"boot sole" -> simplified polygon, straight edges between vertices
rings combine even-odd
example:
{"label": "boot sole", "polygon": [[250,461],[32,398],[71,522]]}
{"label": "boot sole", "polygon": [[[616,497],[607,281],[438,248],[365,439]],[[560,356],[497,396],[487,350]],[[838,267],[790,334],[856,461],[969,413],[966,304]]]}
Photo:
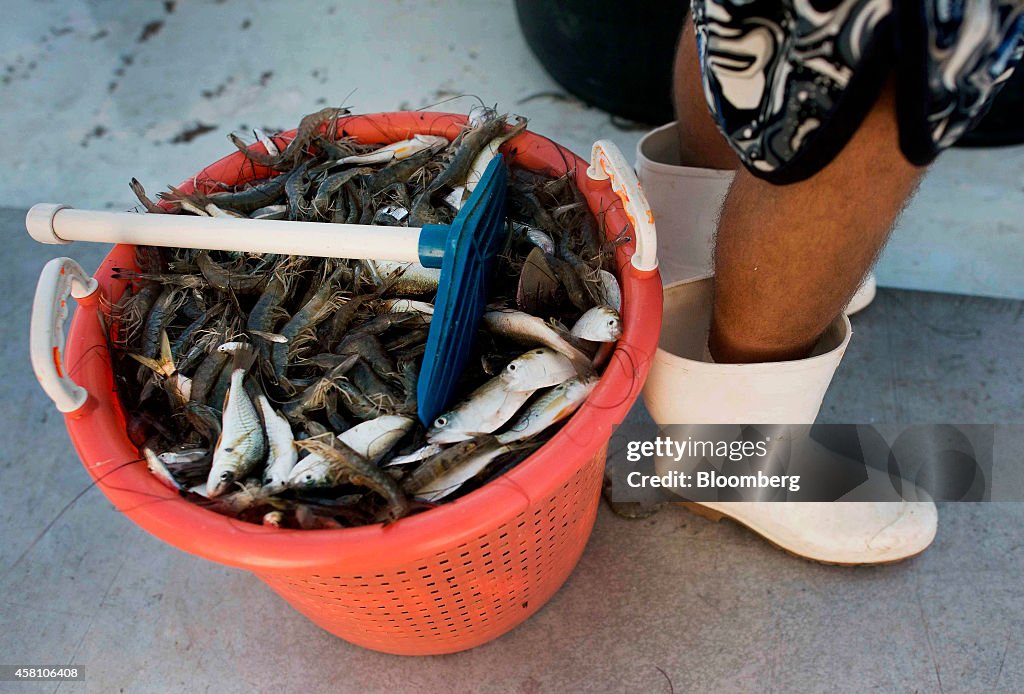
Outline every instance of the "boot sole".
{"label": "boot sole", "polygon": [[801,554],[778,543],[763,535],[754,528],[736,518],[694,502],[672,502],[672,505],[681,506],[691,513],[713,522],[719,522],[724,518],[752,532],[769,544],[791,556],[813,563],[830,566],[885,566],[897,564],[920,555],[925,550],[900,558],[883,561],[849,562],[842,562],[825,560]]}

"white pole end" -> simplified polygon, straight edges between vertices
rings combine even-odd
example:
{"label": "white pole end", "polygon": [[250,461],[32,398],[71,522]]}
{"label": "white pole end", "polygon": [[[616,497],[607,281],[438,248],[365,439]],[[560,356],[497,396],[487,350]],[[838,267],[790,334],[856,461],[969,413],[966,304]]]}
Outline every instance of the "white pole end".
{"label": "white pole end", "polygon": [[68,208],[67,205],[48,203],[40,203],[31,207],[26,215],[25,225],[30,236],[38,242],[46,244],[67,244],[72,242],[61,238],[55,233],[53,224],[54,218],[60,210]]}

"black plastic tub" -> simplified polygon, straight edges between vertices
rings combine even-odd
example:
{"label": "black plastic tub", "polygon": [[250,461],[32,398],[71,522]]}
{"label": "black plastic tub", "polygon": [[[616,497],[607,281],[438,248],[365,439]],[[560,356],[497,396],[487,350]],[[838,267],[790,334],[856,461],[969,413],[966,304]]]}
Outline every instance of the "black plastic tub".
{"label": "black plastic tub", "polygon": [[674,53],[688,5],[684,0],[665,1],[643,0],[628,2],[605,0],[516,0],[516,6],[519,22],[527,43],[549,74],[566,90],[588,103],[623,118],[650,124],[661,124],[674,119],[671,92]]}

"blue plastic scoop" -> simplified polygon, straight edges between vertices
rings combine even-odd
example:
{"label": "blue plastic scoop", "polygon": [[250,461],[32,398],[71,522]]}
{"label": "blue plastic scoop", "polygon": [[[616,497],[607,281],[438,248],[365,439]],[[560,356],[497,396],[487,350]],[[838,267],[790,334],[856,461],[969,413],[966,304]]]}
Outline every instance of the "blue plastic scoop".
{"label": "blue plastic scoop", "polygon": [[[473,339],[487,300],[490,274],[494,259],[505,241],[505,200],[507,172],[501,155],[497,155],[489,164],[469,199],[463,206],[450,226],[426,225],[420,235],[420,259],[424,266],[442,268],[424,357],[419,377],[417,397],[419,419],[427,426],[445,409],[471,350]],[[440,258],[429,249],[442,249]]]}
{"label": "blue plastic scoop", "polygon": [[451,225],[429,225],[419,228],[267,220],[76,210],[66,206],[46,203],[33,206],[26,216],[26,226],[31,236],[42,243],[63,244],[78,240],[98,242],[325,257],[413,262],[442,270],[418,386],[418,417],[427,426],[447,405],[470,352],[474,335],[486,303],[488,280],[495,256],[504,243],[507,171],[501,155],[495,156]]}

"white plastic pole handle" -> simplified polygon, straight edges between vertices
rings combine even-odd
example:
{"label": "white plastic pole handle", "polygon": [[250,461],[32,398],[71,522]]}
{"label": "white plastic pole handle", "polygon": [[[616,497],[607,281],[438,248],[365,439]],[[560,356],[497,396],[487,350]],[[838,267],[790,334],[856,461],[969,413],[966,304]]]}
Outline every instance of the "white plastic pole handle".
{"label": "white plastic pole handle", "polygon": [[244,252],[341,258],[389,260],[403,262],[419,262],[419,228],[356,225],[275,220],[260,220],[226,217],[204,217],[170,214],[142,214],[123,212],[76,210],[63,205],[42,203],[32,206],[26,217],[26,228],[33,238],[41,243],[56,244],[83,241]]}
{"label": "white plastic pole handle", "polygon": [[595,180],[610,179],[612,189],[623,202],[624,210],[634,228],[636,239],[635,252],[630,263],[640,271],[652,272],[658,268],[657,251],[657,238],[653,214],[634,171],[616,145],[608,140],[598,140],[593,146],[590,166],[587,171],[588,177]]}
{"label": "white plastic pole handle", "polygon": [[33,369],[42,388],[53,401],[59,411],[66,413],[74,412],[84,406],[88,398],[87,391],[76,383],[65,373],[63,359],[65,341],[64,324],[68,315],[67,299],[70,294],[80,303],[98,299],[98,284],[72,258],[60,257],[50,261],[44,266],[39,279],[33,304],[30,327],[30,355]]}

